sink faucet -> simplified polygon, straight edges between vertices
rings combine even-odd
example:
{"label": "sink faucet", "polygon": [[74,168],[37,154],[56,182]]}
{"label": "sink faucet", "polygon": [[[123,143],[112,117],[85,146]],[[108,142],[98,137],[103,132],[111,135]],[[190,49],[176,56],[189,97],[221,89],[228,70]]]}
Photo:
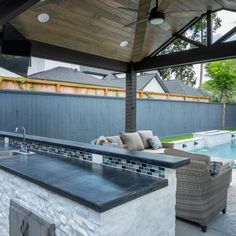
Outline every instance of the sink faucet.
{"label": "sink faucet", "polygon": [[21,144],[20,151],[26,153],[28,153],[29,152],[25,141],[26,131],[25,127],[21,126],[23,127],[16,127],[15,132],[18,132],[20,128],[21,130],[22,128],[23,134],[23,140]]}

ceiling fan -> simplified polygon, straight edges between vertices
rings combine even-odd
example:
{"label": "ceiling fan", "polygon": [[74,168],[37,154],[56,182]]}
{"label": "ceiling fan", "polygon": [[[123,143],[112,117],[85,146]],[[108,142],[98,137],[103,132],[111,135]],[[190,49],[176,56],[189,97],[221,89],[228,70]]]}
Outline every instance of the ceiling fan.
{"label": "ceiling fan", "polygon": [[42,0],[38,2],[37,5],[37,6],[41,7],[39,6],[43,6],[50,3],[59,4],[64,0]]}
{"label": "ceiling fan", "polygon": [[[167,30],[168,30],[171,28],[167,21],[168,18],[171,17],[185,17],[200,16],[204,12],[200,10],[186,10],[166,11],[161,11],[159,8],[158,0],[156,0],[156,7],[152,8],[150,13],[147,14],[147,16],[134,22],[132,22],[126,25],[123,26],[126,27],[130,27],[137,24],[147,21],[152,25],[159,25],[162,29]],[[118,7],[119,9],[128,11],[137,12],[138,12],[138,10],[130,8],[120,7]]]}
{"label": "ceiling fan", "polygon": [[226,1],[220,0],[215,0],[215,2],[216,2],[224,9],[231,9],[231,8],[235,9],[236,7],[236,1],[234,0],[224,0]]}

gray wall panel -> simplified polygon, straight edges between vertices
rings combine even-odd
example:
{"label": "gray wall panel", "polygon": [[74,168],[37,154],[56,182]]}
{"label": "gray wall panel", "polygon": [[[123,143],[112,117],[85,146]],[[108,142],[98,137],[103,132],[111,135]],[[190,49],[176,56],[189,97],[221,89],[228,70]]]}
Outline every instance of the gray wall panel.
{"label": "gray wall panel", "polygon": [[[125,102],[123,98],[96,97],[90,96],[62,95],[45,93],[14,91],[0,91],[0,130],[13,131],[16,126],[25,126],[29,134],[87,142],[101,135],[109,135],[116,134],[124,130],[125,126]],[[152,129],[155,133],[162,137],[170,136],[204,130],[217,129],[221,129],[222,109],[222,104],[214,104],[190,102],[155,100],[138,100],[137,109],[137,125],[138,129]],[[236,127],[236,105],[228,105],[227,108],[226,127]]]}
{"label": "gray wall panel", "polygon": [[227,105],[226,110],[226,128],[236,128],[236,105]]}
{"label": "gray wall panel", "polygon": [[178,134],[189,133],[199,131],[214,129],[221,129],[222,105],[220,104],[199,103],[193,102],[166,101],[146,100],[139,101],[138,108],[138,129],[151,129],[157,134],[162,137],[165,136],[170,136]]}

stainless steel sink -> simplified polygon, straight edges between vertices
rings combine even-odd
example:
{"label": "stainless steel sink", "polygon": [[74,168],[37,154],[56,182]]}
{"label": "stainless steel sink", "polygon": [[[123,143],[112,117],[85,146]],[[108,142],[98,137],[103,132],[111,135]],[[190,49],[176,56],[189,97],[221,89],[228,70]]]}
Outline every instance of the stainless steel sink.
{"label": "stainless steel sink", "polygon": [[34,154],[33,152],[25,153],[21,152],[17,150],[11,150],[7,151],[0,151],[0,158],[12,157],[14,156],[23,155],[27,155]]}

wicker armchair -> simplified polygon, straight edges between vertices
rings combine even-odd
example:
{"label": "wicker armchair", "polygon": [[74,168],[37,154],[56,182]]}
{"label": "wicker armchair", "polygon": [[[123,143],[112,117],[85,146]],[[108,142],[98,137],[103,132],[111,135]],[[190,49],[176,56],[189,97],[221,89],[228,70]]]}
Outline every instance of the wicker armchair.
{"label": "wicker armchair", "polygon": [[227,192],[230,182],[232,173],[232,169],[228,163],[224,163],[219,171],[219,173],[213,176],[210,175],[209,169],[209,165],[210,157],[203,155],[193,154],[186,152],[174,149],[166,149],[165,154],[169,155],[189,157],[191,161],[189,165],[179,168],[176,173],[177,177],[176,209],[176,216],[180,218],[200,224],[202,232],[207,232],[207,225],[210,220],[214,217],[221,212],[225,214],[226,213],[227,199]]}

